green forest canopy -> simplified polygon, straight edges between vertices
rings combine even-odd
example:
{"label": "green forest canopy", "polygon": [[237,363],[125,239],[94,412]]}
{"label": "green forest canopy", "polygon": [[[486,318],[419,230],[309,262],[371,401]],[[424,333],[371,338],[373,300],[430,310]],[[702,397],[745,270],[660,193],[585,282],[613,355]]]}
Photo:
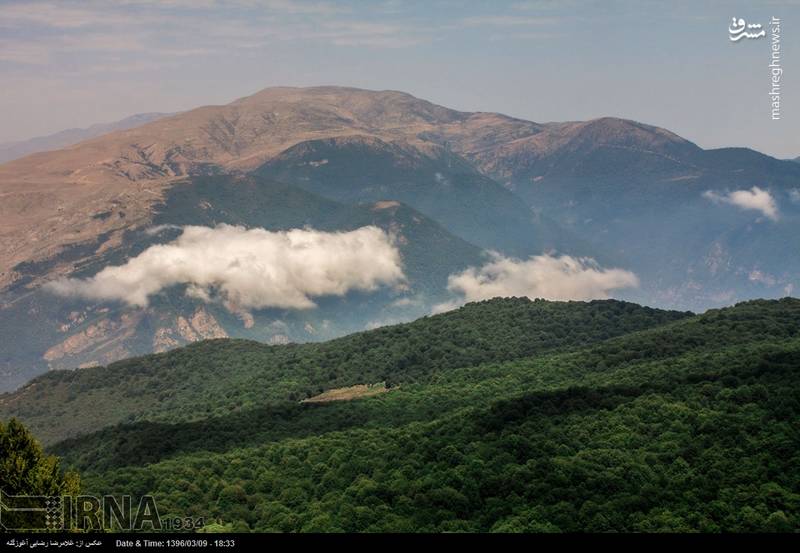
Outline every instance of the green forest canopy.
{"label": "green forest canopy", "polygon": [[[754,301],[696,316],[652,310],[620,302],[564,303],[507,299],[469,305],[459,311],[320,344],[270,347],[243,341],[210,341],[172,352],[118,363],[107,368],[47,375],[2,402],[4,415],[25,400],[23,420],[44,429],[48,417],[66,416],[72,437],[49,448],[82,472],[86,489],[99,493],[155,494],[163,515],[203,517],[227,529],[266,531],[796,531],[800,524],[800,300]],[[370,398],[322,404],[299,404],[299,400],[327,388],[389,380],[393,390]],[[143,402],[139,411],[122,395],[128,389]],[[89,402],[97,402],[82,427],[79,412]],[[106,426],[91,414],[120,413]],[[54,397],[76,396],[60,406]]]}

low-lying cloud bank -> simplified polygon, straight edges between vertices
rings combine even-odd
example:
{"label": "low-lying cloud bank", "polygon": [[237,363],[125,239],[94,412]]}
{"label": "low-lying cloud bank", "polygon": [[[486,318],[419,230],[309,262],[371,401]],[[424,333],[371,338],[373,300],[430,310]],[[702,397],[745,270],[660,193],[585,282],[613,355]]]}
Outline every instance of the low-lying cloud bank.
{"label": "low-lying cloud bank", "polygon": [[724,203],[736,206],[744,210],[755,210],[760,212],[767,217],[773,220],[778,220],[778,210],[776,201],[769,191],[754,186],[749,190],[739,190],[722,194],[709,190],[704,193],[703,196],[715,203]]}
{"label": "low-lying cloud bank", "polygon": [[439,312],[454,308],[466,302],[478,301],[498,297],[523,296],[553,300],[584,300],[608,298],[612,290],[639,286],[638,276],[629,271],[616,268],[607,269],[600,267],[592,258],[577,258],[566,255],[558,256],[545,255],[533,256],[526,260],[509,258],[494,253],[491,261],[480,268],[471,267],[458,274],[451,275],[448,280],[448,290],[462,296],[461,300],[438,305],[433,310]]}
{"label": "low-lying cloud bank", "polygon": [[171,243],[152,246],[123,265],[107,267],[89,279],[64,279],[48,284],[51,291],[64,296],[76,296],[97,300],[119,300],[134,306],[147,306],[151,296],[171,286],[181,284],[187,285],[187,294],[209,301],[217,298],[239,309],[277,308],[306,309],[316,306],[312,298],[331,295],[341,296],[353,290],[372,291],[383,285],[401,284],[405,280],[399,252],[392,237],[374,225],[347,232],[324,232],[308,229],[298,229],[276,232],[222,224],[214,228],[195,226],[184,227],[182,235]]}

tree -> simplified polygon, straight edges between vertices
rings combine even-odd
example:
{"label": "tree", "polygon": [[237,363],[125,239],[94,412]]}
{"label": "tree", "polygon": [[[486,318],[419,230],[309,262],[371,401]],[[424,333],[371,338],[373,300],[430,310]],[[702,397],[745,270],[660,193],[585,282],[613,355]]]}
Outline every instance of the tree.
{"label": "tree", "polygon": [[45,454],[40,445],[29,431],[17,420],[13,418],[5,426],[0,420],[0,487],[6,495],[44,495],[48,496],[79,495],[80,481],[78,474],[74,472],[63,472],[60,467],[60,461],[57,457]]}
{"label": "tree", "polygon": [[[34,502],[37,500],[26,496],[42,497],[78,496],[80,491],[80,481],[77,473],[71,472],[64,473],[60,467],[60,460],[54,456],[46,455],[39,444],[28,430],[17,420],[12,418],[6,426],[0,421],[0,489],[4,496],[4,501],[12,501],[17,508],[22,508],[20,501]],[[28,511],[15,510],[3,511],[3,528],[44,529],[42,514]],[[42,506],[32,503],[23,507]],[[16,496],[12,500],[8,496]]]}

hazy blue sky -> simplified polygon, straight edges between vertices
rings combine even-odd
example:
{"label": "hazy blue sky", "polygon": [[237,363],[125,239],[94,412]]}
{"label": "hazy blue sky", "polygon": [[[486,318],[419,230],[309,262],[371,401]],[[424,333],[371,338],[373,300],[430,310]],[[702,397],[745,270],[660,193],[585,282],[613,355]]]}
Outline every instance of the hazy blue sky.
{"label": "hazy blue sky", "polygon": [[[204,104],[225,103],[268,86],[335,84],[405,91],[440,104],[464,110],[496,111],[536,121],[577,120],[609,115],[630,118],[668,128],[704,147],[749,146],[779,157],[800,156],[800,1],[792,0],[736,2],[558,1],[406,1],[176,0],[30,1],[0,0],[0,142],[118,119],[137,112],[184,110]],[[770,37],[732,43],[727,30],[733,16],[766,25],[772,16],[782,18],[782,120],[770,120]]]}

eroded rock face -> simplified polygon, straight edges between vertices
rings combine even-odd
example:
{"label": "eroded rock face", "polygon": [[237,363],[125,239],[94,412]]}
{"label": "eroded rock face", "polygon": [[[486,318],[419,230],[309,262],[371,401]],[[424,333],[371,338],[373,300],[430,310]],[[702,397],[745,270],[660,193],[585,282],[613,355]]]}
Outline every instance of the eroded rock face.
{"label": "eroded rock face", "polygon": [[179,316],[176,320],[176,328],[181,338],[187,342],[192,342],[197,341],[200,339],[197,333],[194,329],[189,321],[183,316]]}
{"label": "eroded rock face", "polygon": [[176,320],[176,328],[182,338],[188,342],[192,342],[205,339],[224,338],[229,336],[215,318],[202,307],[198,307],[192,316],[188,319],[180,315]]}
{"label": "eroded rock face", "polygon": [[71,336],[62,342],[47,350],[43,356],[45,360],[50,361],[62,358],[66,355],[73,355],[81,352],[91,346],[96,344],[108,336],[113,331],[115,326],[112,321],[106,319],[90,326],[85,330]]}
{"label": "eroded rock face", "polygon": [[192,326],[202,339],[225,338],[229,336],[215,318],[200,306],[195,312],[191,319]]}
{"label": "eroded rock face", "polygon": [[254,318],[252,314],[246,311],[239,311],[235,313],[241,320],[244,328],[247,329],[253,328],[255,322]]}
{"label": "eroded rock face", "polygon": [[179,346],[183,343],[174,336],[174,332],[172,328],[165,327],[161,327],[156,330],[153,339],[153,352],[160,353]]}
{"label": "eroded rock face", "polygon": [[[68,336],[45,352],[43,358],[51,368],[59,369],[103,365],[141,353],[161,352],[204,339],[225,338],[228,334],[216,319],[200,305],[189,315],[172,315],[149,310],[132,309],[116,314],[105,308],[70,313],[58,329]],[[141,323],[148,317],[159,325],[147,335],[148,325]],[[96,321],[81,329],[81,324],[92,317],[99,317]]]}
{"label": "eroded rock face", "polygon": [[176,316],[173,327],[161,327],[156,330],[153,339],[153,351],[162,352],[189,343],[206,339],[221,338],[227,338],[228,334],[214,317],[203,308],[199,306],[190,317]]}
{"label": "eroded rock face", "polygon": [[[105,317],[74,334],[47,350],[42,357],[50,363],[62,360],[96,356],[95,359],[83,360],[79,365],[85,365],[89,363],[98,364],[119,359],[128,356],[130,352],[125,348],[118,345],[111,349],[109,347],[130,337],[136,332],[136,328],[143,316],[143,312],[127,312],[118,317]],[[70,318],[81,322],[81,315],[73,313]]]}

